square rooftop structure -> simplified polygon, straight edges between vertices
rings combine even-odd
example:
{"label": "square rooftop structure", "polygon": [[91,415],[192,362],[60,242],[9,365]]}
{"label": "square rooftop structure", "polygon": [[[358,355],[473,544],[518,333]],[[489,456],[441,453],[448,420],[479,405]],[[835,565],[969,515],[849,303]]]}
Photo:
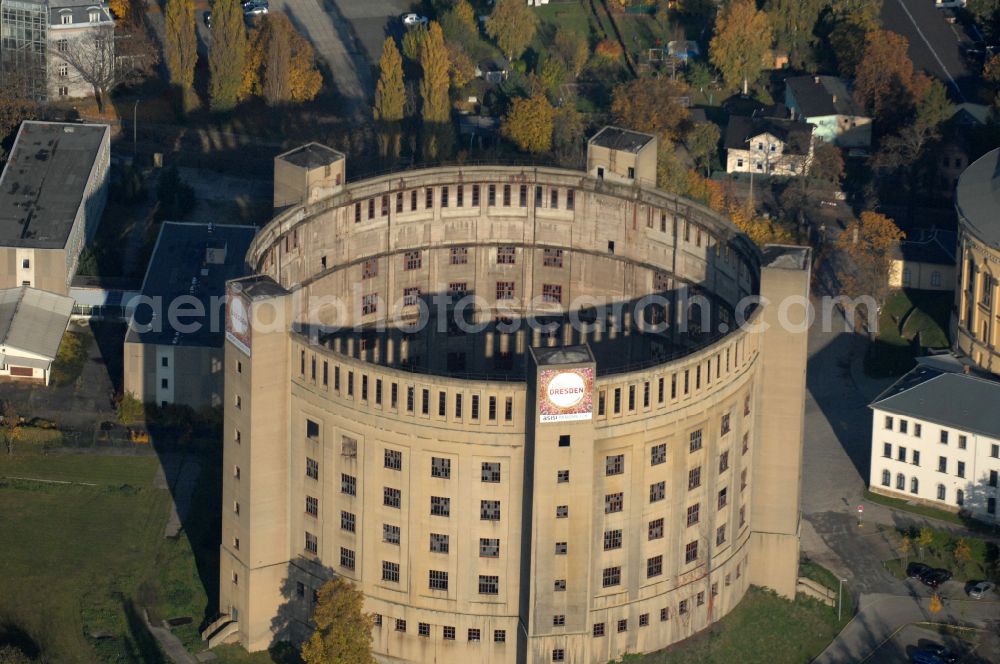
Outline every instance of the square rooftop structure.
{"label": "square rooftop structure", "polygon": [[275,281],[270,276],[264,275],[255,275],[233,280],[232,286],[234,290],[239,290],[244,295],[252,301],[261,301],[286,295],[290,292]]}
{"label": "square rooftop structure", "polygon": [[346,179],[346,159],[344,154],[327,146],[312,142],[276,156],[274,160],[274,182],[273,207],[278,210],[297,205],[306,205],[330,196],[342,190]]}
{"label": "square rooftop structure", "polygon": [[[61,249],[67,246],[81,210],[86,207],[91,189],[102,185],[94,180],[106,180],[110,130],[109,125],[37,122],[31,121],[22,124],[0,179],[0,246],[51,249]],[[89,240],[99,220],[92,220],[92,228],[86,235]]]}
{"label": "square rooftop structure", "polygon": [[789,245],[777,245],[773,244],[765,246],[762,252],[762,267],[775,269],[794,270],[799,271],[808,269],[811,251],[809,247]]}
{"label": "square rooftop structure", "polygon": [[627,184],[654,187],[656,182],[657,138],[653,135],[607,125],[588,141],[587,156],[587,172],[592,177]]}
{"label": "square rooftop structure", "polygon": [[571,346],[541,347],[531,347],[531,351],[538,366],[574,365],[591,363],[595,361],[592,353],[588,345],[575,345]]}

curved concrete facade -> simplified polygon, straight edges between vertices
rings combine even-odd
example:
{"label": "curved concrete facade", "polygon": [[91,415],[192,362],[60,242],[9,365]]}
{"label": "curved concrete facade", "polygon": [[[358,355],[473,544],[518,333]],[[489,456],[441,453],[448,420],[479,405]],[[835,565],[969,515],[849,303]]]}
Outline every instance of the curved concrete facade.
{"label": "curved concrete facade", "polygon": [[961,176],[956,191],[956,208],[958,215],[958,256],[956,294],[952,322],[952,338],[957,349],[967,355],[983,370],[1000,375],[1000,288],[1000,166],[1000,148],[993,150],[971,164]]}
{"label": "curved concrete facade", "polygon": [[[608,184],[565,169],[434,168],[362,181],[310,206],[287,209],[262,230],[247,256],[258,275],[232,284],[248,318],[260,322],[246,335],[235,329],[226,348],[225,460],[220,605],[241,642],[251,650],[307,635],[313,591],[334,573],[353,580],[377,619],[373,647],[381,661],[597,662],[665,647],[706,627],[736,606],[751,582],[794,596],[798,557],[798,506],[806,333],[779,329],[775,304],[748,308],[750,327],[735,327],[743,297],[760,294],[772,299],[808,294],[808,251],[784,246],[759,253],[728,221],[697,205],[654,190]],[[424,308],[451,319],[461,293],[469,303],[467,319],[483,329],[469,334],[445,327],[423,334],[379,330],[389,319],[416,320]],[[675,317],[689,294],[701,295],[711,313],[680,331]],[[578,377],[583,401],[552,416],[559,380]],[[553,332],[502,327],[528,313],[547,317]],[[567,319],[601,299],[610,307],[586,318],[595,329],[581,331]],[[642,328],[666,317],[673,323],[662,331]],[[648,308],[634,306],[652,293],[663,297]]]}

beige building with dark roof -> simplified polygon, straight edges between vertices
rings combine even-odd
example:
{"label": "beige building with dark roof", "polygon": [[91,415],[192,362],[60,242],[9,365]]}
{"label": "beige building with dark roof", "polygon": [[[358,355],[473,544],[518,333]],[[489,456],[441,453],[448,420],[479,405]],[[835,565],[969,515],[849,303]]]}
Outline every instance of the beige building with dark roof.
{"label": "beige building with dark roof", "polygon": [[68,325],[73,305],[71,298],[24,286],[0,290],[0,375],[49,383],[50,373],[64,333]]}
{"label": "beige building with dark roof", "polygon": [[220,552],[220,619],[204,632],[211,645],[232,639],[258,651],[281,639],[304,639],[315,590],[334,574],[349,579],[365,596],[365,610],[375,614],[374,653],[381,662],[478,661],[499,663],[606,662],[626,654],[658,650],[701,631],[734,609],[753,582],[792,598],[796,592],[806,347],[806,330],[779,325],[776,305],[750,308],[751,327],[737,327],[736,308],[746,296],[762,294],[775,301],[808,295],[811,258],[806,247],[770,247],[762,254],[726,219],[695,203],[653,189],[548,167],[449,166],[354,181],[323,201],[287,208],[259,232],[246,256],[255,275],[231,282],[226,331],[222,540]]}

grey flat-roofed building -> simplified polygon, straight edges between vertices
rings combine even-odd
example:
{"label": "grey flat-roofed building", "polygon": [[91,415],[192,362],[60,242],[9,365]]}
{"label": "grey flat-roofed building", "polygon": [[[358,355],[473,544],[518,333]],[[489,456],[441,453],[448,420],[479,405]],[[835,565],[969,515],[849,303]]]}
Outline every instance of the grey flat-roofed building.
{"label": "grey flat-roofed building", "polygon": [[80,252],[94,236],[106,203],[110,148],[110,130],[109,125],[37,122],[31,121],[21,125],[8,161],[0,178],[0,287],[30,286],[65,295],[76,270]]}
{"label": "grey flat-roofed building", "polygon": [[587,152],[587,173],[593,177],[623,183],[656,186],[657,139],[654,135],[607,125],[588,141]]}
{"label": "grey flat-roofed building", "polygon": [[186,404],[195,407],[219,405],[222,393],[221,370],[224,334],[223,308],[227,281],[241,277],[245,272],[244,258],[257,229],[251,226],[164,222],[151,258],[125,341],[125,390],[145,402]]}
{"label": "grey flat-roofed building", "polygon": [[51,367],[69,321],[73,305],[71,298],[27,287],[0,289],[0,375],[41,381],[48,384]]}

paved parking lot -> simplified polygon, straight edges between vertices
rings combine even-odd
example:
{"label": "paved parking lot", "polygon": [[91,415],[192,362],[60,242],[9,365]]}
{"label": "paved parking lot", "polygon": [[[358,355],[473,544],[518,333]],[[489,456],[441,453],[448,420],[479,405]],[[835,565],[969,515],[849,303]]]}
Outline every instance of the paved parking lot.
{"label": "paved parking lot", "polygon": [[934,644],[943,645],[947,647],[958,657],[957,661],[963,664],[971,664],[975,662],[991,661],[976,655],[980,649],[977,643],[979,634],[971,633],[972,642],[948,635],[943,635],[932,629],[912,624],[904,627],[892,638],[875,651],[867,661],[880,664],[909,664],[911,655],[919,648]]}

